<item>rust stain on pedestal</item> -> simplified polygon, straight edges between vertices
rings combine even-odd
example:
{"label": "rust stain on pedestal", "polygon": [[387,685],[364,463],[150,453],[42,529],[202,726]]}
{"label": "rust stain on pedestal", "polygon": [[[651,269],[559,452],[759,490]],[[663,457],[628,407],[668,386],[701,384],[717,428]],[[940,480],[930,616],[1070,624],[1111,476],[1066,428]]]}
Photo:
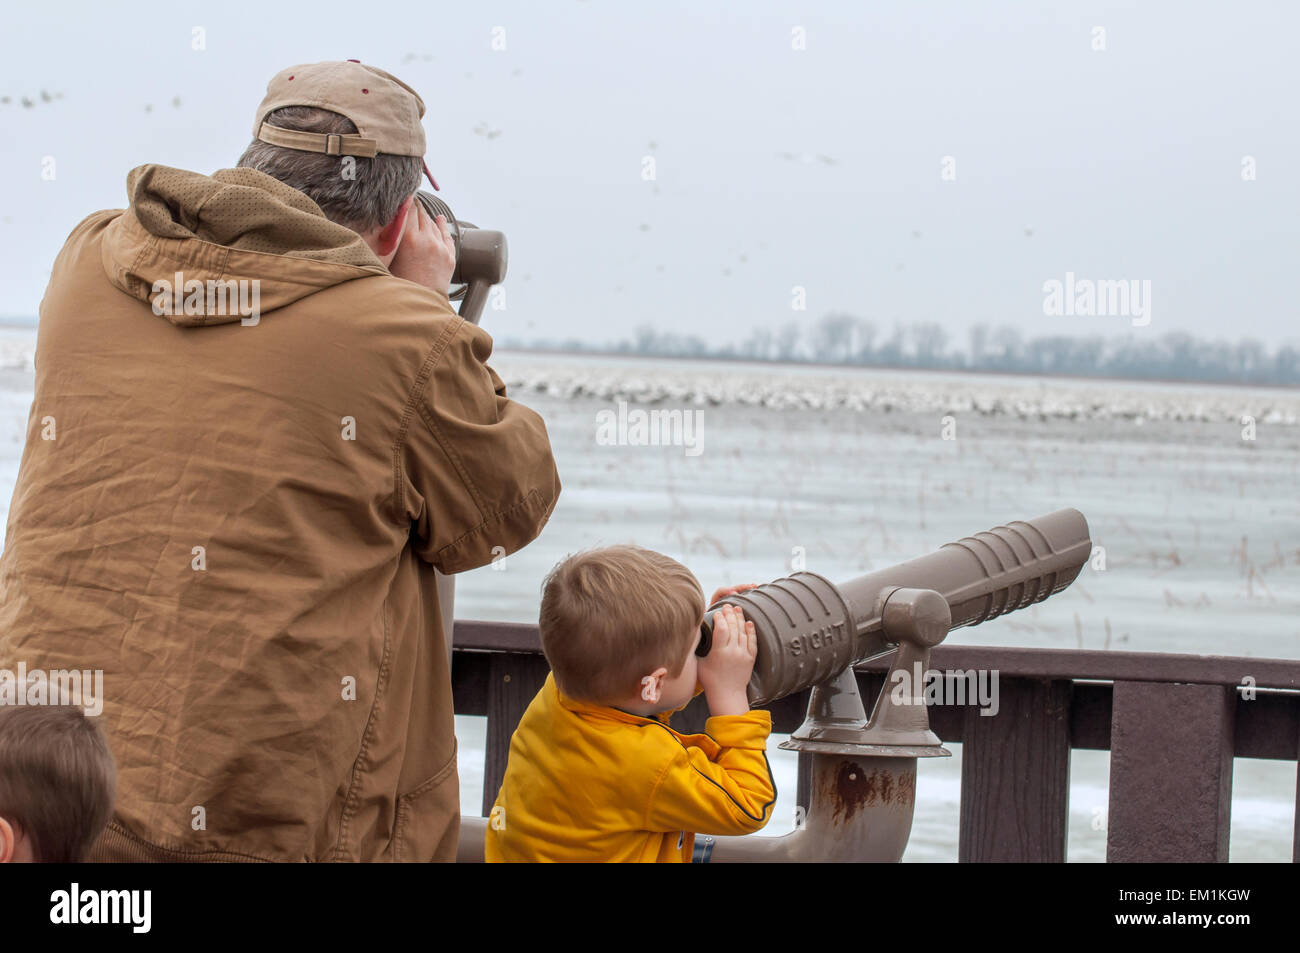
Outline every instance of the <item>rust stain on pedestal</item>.
{"label": "rust stain on pedestal", "polygon": [[834,819],[851,820],[858,810],[878,805],[894,804],[904,806],[912,804],[915,798],[915,775],[880,768],[866,769],[858,762],[842,761],[837,769],[833,787],[827,794],[832,802]]}

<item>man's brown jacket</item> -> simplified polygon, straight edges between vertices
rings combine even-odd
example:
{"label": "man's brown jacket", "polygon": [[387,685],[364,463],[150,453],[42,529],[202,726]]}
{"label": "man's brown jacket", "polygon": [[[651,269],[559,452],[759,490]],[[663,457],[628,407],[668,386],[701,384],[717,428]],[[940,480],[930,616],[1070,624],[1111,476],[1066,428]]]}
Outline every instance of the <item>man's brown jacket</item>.
{"label": "man's brown jacket", "polygon": [[456,315],[445,296],[391,275],[355,232],[328,221],[306,196],[253,169],[224,170],[211,176],[146,165],[129,176],[130,209],[96,213],[77,226],[59,255],[40,312],[34,401],[0,564],[0,668],[103,670],[102,721],[120,770],[117,810],[93,860],[425,860],[454,858],[459,818],[453,704],[434,570],[456,574],[517,550],[538,536],[561,490],[544,424],[536,413],[506,398],[504,384],[487,365],[491,338]]}

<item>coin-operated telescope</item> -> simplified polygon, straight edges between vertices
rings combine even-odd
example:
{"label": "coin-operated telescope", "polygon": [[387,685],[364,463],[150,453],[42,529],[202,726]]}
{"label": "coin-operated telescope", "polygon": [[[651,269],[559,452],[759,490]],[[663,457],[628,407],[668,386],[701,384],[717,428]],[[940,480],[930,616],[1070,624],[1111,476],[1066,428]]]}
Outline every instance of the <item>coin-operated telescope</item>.
{"label": "coin-operated telescope", "polygon": [[[722,604],[738,605],[756,628],[758,652],[747,694],[753,708],[812,687],[806,721],[781,747],[812,755],[810,802],[805,820],[794,832],[780,837],[696,837],[697,861],[898,861],[912,830],[917,758],[950,755],[929,727],[923,682],[912,674],[927,671],[930,652],[955,627],[973,625],[1044,600],[1069,586],[1090,557],[1092,548],[1087,522],[1077,510],[1065,509],[1031,520],[1014,522],[947,544],[934,553],[836,585],[816,574],[801,572],[722,599],[705,614],[704,630],[710,634],[712,613]],[[869,720],[866,716],[852,666],[892,651],[896,654]],[[906,692],[889,689],[896,681]]]}
{"label": "coin-operated telescope", "polygon": [[[444,214],[455,243],[456,263],[448,296],[450,301],[459,301],[459,316],[478,325],[491,286],[504,282],[508,259],[506,238],[501,231],[482,229],[467,221],[458,219],[447,204],[431,192],[417,191],[416,197],[431,218]],[[454,615],[454,578],[437,572],[436,577],[442,622],[447,645],[449,668],[452,655]]]}

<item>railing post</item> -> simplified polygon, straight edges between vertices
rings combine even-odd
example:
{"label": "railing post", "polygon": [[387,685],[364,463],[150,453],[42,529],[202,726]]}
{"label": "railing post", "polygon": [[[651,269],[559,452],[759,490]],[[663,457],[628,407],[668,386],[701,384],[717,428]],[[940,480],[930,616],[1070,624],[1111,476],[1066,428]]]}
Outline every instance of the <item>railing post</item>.
{"label": "railing post", "polygon": [[997,714],[989,716],[973,705],[966,708],[962,745],[962,772],[958,858],[960,862],[1064,862],[1067,842],[1070,750],[1069,718],[1072,682],[1063,680],[1004,679],[1000,681]]}
{"label": "railing post", "polygon": [[1230,814],[1235,722],[1235,689],[1224,685],[1118,681],[1114,683],[1107,849],[1107,862],[1227,862],[1229,853]]}
{"label": "railing post", "polygon": [[504,778],[511,738],[525,710],[545,682],[549,667],[544,656],[531,654],[493,653],[490,661],[486,705],[487,723],[483,788],[482,816],[489,816]]}
{"label": "railing post", "polygon": [[1297,784],[1296,809],[1293,819],[1293,863],[1300,863],[1300,732],[1297,732]]}

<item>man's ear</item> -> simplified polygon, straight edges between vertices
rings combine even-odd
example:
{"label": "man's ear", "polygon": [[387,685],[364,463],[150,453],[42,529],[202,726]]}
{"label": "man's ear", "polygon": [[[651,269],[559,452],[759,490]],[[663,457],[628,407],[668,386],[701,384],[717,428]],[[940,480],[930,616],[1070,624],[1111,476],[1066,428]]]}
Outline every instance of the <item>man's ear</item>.
{"label": "man's ear", "polygon": [[373,249],[378,257],[382,259],[395,253],[399,246],[406,226],[407,217],[411,210],[414,199],[413,194],[403,202],[392,220],[375,234]]}
{"label": "man's ear", "polygon": [[12,824],[5,817],[0,817],[0,863],[9,863],[13,861],[16,843],[16,835]]}
{"label": "man's ear", "polygon": [[666,668],[661,667],[641,680],[642,689],[641,696],[644,701],[653,704],[657,703],[660,697],[662,680],[667,674]]}

